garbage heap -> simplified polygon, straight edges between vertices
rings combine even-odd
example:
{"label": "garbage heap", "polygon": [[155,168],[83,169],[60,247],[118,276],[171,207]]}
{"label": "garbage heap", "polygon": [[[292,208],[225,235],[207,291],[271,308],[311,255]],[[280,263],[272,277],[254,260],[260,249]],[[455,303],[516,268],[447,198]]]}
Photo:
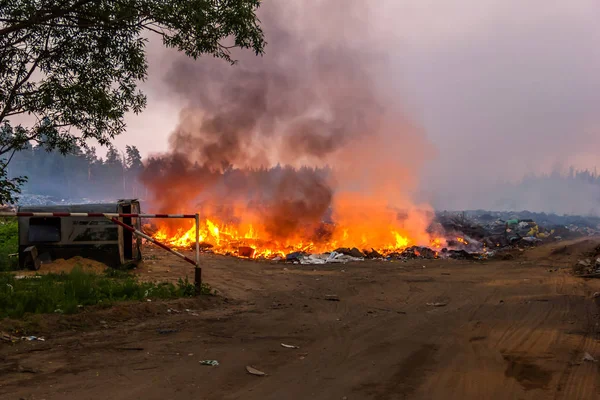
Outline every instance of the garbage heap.
{"label": "garbage heap", "polygon": [[600,277],[600,244],[594,250],[587,254],[585,258],[579,260],[573,268],[573,274],[584,277]]}
{"label": "garbage heap", "polygon": [[[372,249],[340,248],[330,253],[318,254],[311,254],[307,252],[295,252],[283,257],[276,257],[273,261],[302,264],[314,264],[341,263],[371,259],[387,261],[398,260],[405,261],[413,259],[431,259],[446,258],[468,260],[485,260],[491,258],[512,259],[512,253],[547,242],[586,236],[600,235],[600,219],[592,217],[558,216],[550,214],[524,212],[518,213],[474,211],[452,213],[446,212],[437,213],[435,220],[428,229],[433,236],[446,238],[443,244],[435,247],[413,246],[400,251],[383,255]],[[598,259],[591,260],[589,265],[596,265],[600,274],[600,250]]]}

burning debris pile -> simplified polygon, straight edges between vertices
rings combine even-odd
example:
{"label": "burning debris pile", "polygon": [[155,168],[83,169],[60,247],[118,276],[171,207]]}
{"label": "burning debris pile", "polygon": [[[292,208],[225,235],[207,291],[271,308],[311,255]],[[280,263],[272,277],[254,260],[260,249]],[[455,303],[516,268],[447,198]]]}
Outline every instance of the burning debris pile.
{"label": "burning debris pile", "polygon": [[[537,245],[546,241],[554,241],[563,239],[557,233],[570,225],[552,225],[548,227],[541,226],[530,218],[518,219],[516,214],[507,214],[509,219],[490,218],[490,213],[437,213],[429,225],[426,244],[408,235],[404,236],[389,226],[402,226],[402,213],[396,213],[397,220],[389,222],[388,231],[376,225],[359,237],[347,234],[353,227],[340,227],[331,222],[322,222],[310,238],[291,235],[284,241],[273,240],[262,225],[248,226],[245,231],[241,229],[242,225],[227,225],[205,218],[200,228],[201,247],[203,251],[245,258],[304,264],[319,264],[361,261],[366,259],[383,260],[398,260],[447,258],[471,260],[482,260],[497,256],[516,248],[521,249]],[[167,235],[167,226],[163,224],[161,228],[146,226],[156,239],[180,249],[191,249],[195,242],[195,227],[180,229],[172,236]],[[387,237],[387,242],[377,247],[372,246],[368,239]],[[573,222],[567,217],[549,216],[550,220],[557,222]],[[589,219],[581,219],[582,223],[590,224]],[[572,234],[582,235],[570,230]]]}

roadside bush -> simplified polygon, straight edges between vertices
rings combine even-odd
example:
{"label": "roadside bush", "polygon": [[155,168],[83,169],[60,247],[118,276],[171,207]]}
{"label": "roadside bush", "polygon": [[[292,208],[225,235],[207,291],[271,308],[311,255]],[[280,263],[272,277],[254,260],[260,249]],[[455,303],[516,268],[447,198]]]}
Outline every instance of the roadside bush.
{"label": "roadside bush", "polygon": [[18,256],[9,257],[10,254],[18,253],[18,224],[15,218],[2,218],[0,221],[0,271],[8,271],[18,269]]}

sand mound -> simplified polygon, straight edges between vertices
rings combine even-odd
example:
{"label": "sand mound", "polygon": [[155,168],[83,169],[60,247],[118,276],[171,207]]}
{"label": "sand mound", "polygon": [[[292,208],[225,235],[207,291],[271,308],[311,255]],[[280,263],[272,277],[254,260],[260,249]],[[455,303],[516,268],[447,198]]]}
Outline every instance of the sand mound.
{"label": "sand mound", "polygon": [[105,264],[97,261],[88,259],[78,256],[67,259],[59,259],[55,260],[50,263],[43,263],[37,273],[43,274],[46,273],[59,273],[63,272],[67,273],[71,271],[76,267],[82,268],[85,272],[96,273],[101,273],[108,268]]}

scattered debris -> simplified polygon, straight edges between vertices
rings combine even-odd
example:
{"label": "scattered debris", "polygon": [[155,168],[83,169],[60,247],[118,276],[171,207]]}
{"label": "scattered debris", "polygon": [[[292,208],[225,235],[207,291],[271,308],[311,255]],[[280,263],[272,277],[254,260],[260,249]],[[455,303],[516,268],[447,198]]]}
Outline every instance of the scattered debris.
{"label": "scattered debris", "polygon": [[202,360],[198,362],[202,365],[211,366],[219,366],[219,362],[216,360]]}
{"label": "scattered debris", "polygon": [[356,258],[364,258],[365,256],[366,255],[357,248],[355,247],[351,249],[347,248],[339,248],[335,250],[335,253],[337,253],[345,255]]}
{"label": "scattered debris", "polygon": [[266,374],[266,373],[257,369],[252,366],[246,366],[246,368],[247,372],[253,375],[258,376],[265,376]]}
{"label": "scattered debris", "polygon": [[240,257],[251,258],[254,256],[255,250],[255,249],[249,246],[240,246],[238,249],[238,256]]}
{"label": "scattered debris", "polygon": [[382,259],[383,257],[383,255],[378,252],[374,249],[371,249],[371,251],[364,250],[365,257],[369,259]]}
{"label": "scattered debris", "polygon": [[326,260],[327,263],[345,263],[353,261],[364,261],[364,257],[356,257],[349,255],[348,255],[334,251],[330,253]]}
{"label": "scattered debris", "polygon": [[25,279],[40,279],[43,277],[40,275],[18,275],[14,276],[15,281],[16,280]]}
{"label": "scattered debris", "polygon": [[592,252],[586,255],[590,257],[579,260],[573,267],[573,273],[580,276],[587,277],[600,277],[600,245]]}
{"label": "scattered debris", "polygon": [[7,342],[15,342],[19,340],[21,338],[12,335],[9,333],[4,332],[0,331],[0,340]]}
{"label": "scattered debris", "polygon": [[291,253],[286,256],[286,261],[297,262],[301,262],[305,255],[303,252],[294,252],[292,253]]}
{"label": "scattered debris", "polygon": [[282,343],[281,342],[281,346],[285,348],[292,349],[299,349],[299,346],[290,345]]}
{"label": "scattered debris", "polygon": [[32,341],[44,341],[46,340],[42,337],[32,336],[29,336],[25,337],[21,337],[21,340]]}
{"label": "scattered debris", "polygon": [[435,302],[431,303],[426,303],[426,305],[436,307],[444,307],[448,305],[448,303],[440,302]]}
{"label": "scattered debris", "polygon": [[597,362],[597,360],[591,355],[587,352],[584,354],[583,361],[590,362]]}

